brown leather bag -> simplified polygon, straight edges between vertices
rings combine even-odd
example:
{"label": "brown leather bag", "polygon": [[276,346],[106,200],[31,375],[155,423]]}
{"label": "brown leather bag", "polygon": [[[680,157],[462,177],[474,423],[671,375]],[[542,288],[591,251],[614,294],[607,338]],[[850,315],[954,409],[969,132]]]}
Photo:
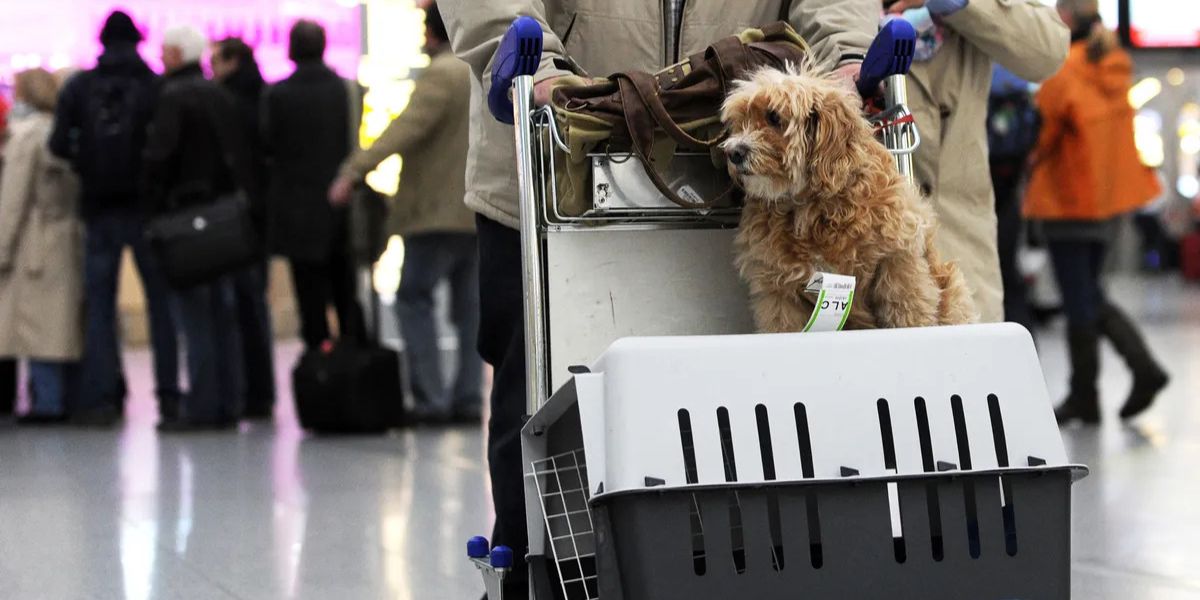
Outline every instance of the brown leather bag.
{"label": "brown leather bag", "polygon": [[720,40],[686,60],[653,74],[635,71],[618,72],[597,83],[580,86],[577,78],[553,89],[550,102],[571,151],[559,187],[560,211],[574,217],[591,209],[589,152],[633,152],[642,163],[649,178],[666,198],[685,208],[708,208],[733,205],[735,189],[732,185],[717,197],[697,202],[683,199],[668,186],[660,172],[675,151],[710,152],[716,168],[723,168],[724,158],[716,147],[725,137],[720,122],[720,109],[732,82],[763,66],[783,69],[788,63],[799,64],[810,50],[804,40],[785,22],[778,22],[760,29],[750,29]]}

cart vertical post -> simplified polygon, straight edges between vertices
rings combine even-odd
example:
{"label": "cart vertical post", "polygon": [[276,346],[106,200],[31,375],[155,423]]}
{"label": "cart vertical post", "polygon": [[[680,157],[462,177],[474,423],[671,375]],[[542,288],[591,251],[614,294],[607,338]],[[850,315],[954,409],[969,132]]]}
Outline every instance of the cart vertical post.
{"label": "cart vertical post", "polygon": [[516,152],[519,181],[520,233],[522,249],[522,260],[524,311],[524,329],[526,360],[527,414],[534,414],[548,396],[548,371],[543,303],[544,289],[541,243],[538,229],[539,223],[538,203],[535,195],[532,120],[532,111],[534,104],[532,75],[521,75],[513,80],[513,117],[515,128]]}
{"label": "cart vertical post", "polygon": [[[907,77],[901,73],[888,77],[883,83],[885,107],[908,107],[908,102],[906,83]],[[915,148],[917,141],[912,127],[899,127],[895,133],[886,134],[886,143],[891,150],[896,150],[902,148]],[[899,172],[911,182],[914,177],[913,157],[911,152],[903,153],[894,153]]]}

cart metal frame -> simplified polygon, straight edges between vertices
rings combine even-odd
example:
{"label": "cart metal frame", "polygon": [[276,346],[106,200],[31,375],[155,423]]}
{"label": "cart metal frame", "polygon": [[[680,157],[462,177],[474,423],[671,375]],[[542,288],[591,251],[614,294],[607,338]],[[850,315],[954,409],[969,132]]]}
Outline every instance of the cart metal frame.
{"label": "cart metal frame", "polygon": [[[753,333],[747,291],[733,268],[732,245],[741,209],[687,209],[670,204],[648,180],[636,158],[629,154],[599,153],[591,156],[593,171],[593,210],[578,216],[565,215],[558,209],[555,154],[567,151],[551,108],[535,106],[532,74],[513,77],[511,95],[518,175],[528,414],[544,420],[562,415],[539,414],[555,389],[571,384],[575,365],[589,364],[618,338],[631,336],[698,335]],[[555,448],[550,442],[544,455],[525,457],[526,478],[537,488],[533,498],[526,494],[530,557],[570,554],[581,560],[575,538],[593,531],[582,451],[574,447]],[[896,74],[881,81],[884,109],[872,117],[883,143],[895,157],[898,170],[912,180],[912,156],[921,140],[907,105],[906,76]],[[486,577],[491,600],[502,600],[499,582],[509,570],[490,565],[481,554],[471,558]],[[685,179],[690,158],[697,168],[711,170],[707,155],[676,155]],[[554,517],[569,527],[566,536],[554,535]],[[578,564],[579,579],[566,584],[589,585],[582,562]],[[539,590],[531,573],[530,599],[539,600]],[[563,511],[563,515],[549,515],[551,503]],[[653,306],[671,306],[669,311],[645,310]]]}
{"label": "cart metal frame", "polygon": [[[667,206],[664,200],[651,207],[614,214],[602,210],[571,218],[557,210],[555,149],[567,152],[551,109],[534,105],[532,76],[520,76],[513,81],[513,115],[519,181],[528,415],[537,414],[555,389],[568,382],[572,366],[589,363],[620,335],[683,335],[753,333],[746,292],[733,269],[731,249],[740,210],[698,210]],[[689,272],[665,285],[666,296],[693,299],[684,309],[673,304],[674,320],[654,314],[606,329],[603,317],[609,312],[614,326],[618,325],[614,294],[636,287],[638,300],[652,303],[654,298],[644,296],[647,282],[628,282],[629,272],[618,268],[605,276],[606,265],[626,266],[639,261],[652,261],[658,256],[663,263],[644,267],[649,273],[669,265],[687,270],[689,265],[709,273]],[[920,144],[919,131],[909,119],[904,75],[888,77],[883,84],[884,110],[874,117],[883,142],[894,155],[900,172],[912,179],[912,154]],[[569,526],[574,516],[564,495],[578,494],[587,502],[587,485],[566,487],[560,483],[551,489],[539,489],[538,498],[527,498],[530,556],[545,555],[545,539],[554,546],[591,531],[590,514],[586,531],[571,530],[567,537],[549,535],[552,516],[545,511],[544,496],[558,494]],[[630,155],[594,154],[592,172],[623,167],[634,180],[643,168]],[[534,480],[554,471],[555,462],[577,456],[572,448],[559,455],[539,459],[540,469],[527,458]],[[661,197],[648,180],[632,193]],[[595,278],[589,282],[571,279],[563,274],[586,273]],[[688,288],[686,281],[700,281],[708,290]],[[538,600],[536,586],[531,586],[531,599]],[[552,307],[566,305],[570,308],[558,313]],[[563,583],[590,585],[581,579]],[[613,190],[597,189],[597,196]]]}

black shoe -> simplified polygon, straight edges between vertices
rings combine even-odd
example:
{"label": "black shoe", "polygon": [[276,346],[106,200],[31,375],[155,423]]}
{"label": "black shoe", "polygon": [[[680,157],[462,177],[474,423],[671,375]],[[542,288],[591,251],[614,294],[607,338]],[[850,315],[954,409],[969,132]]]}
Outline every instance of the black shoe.
{"label": "black shoe", "polygon": [[1071,367],[1070,391],[1065,401],[1055,409],[1055,417],[1060,425],[1066,425],[1078,420],[1086,425],[1096,424],[1100,422],[1099,397],[1097,387],[1097,382],[1099,371],[1099,335],[1096,326],[1068,326],[1068,348]]}
{"label": "black shoe", "polygon": [[264,407],[259,407],[248,407],[243,410],[242,419],[247,420],[269,420],[273,418],[273,408],[268,406]]}
{"label": "black shoe", "polygon": [[1134,373],[1134,382],[1129,397],[1121,409],[1119,415],[1123,419],[1128,419],[1138,416],[1150,408],[1158,394],[1169,384],[1169,377],[1162,369],[1152,373]]}
{"label": "black shoe", "polygon": [[177,393],[169,393],[165,394],[160,394],[158,398],[158,404],[160,419],[160,423],[177,420],[179,418],[180,406],[182,402],[182,395]]}
{"label": "black shoe", "polygon": [[1056,408],[1054,412],[1056,420],[1060,426],[1065,426],[1077,421],[1084,425],[1094,425],[1099,424],[1101,419],[1097,405],[1094,401],[1091,404],[1074,401],[1070,397]]}
{"label": "black shoe", "polygon": [[17,417],[16,422],[19,425],[39,426],[46,425],[53,425],[66,423],[68,419],[67,415],[63,414],[44,414],[31,412]]}
{"label": "black shoe", "polygon": [[450,422],[452,415],[447,411],[432,407],[419,405],[410,410],[408,421],[413,424],[430,425],[443,425]]}
{"label": "black shoe", "polygon": [[88,428],[101,428],[105,429],[114,427],[121,419],[115,408],[105,407],[101,408],[73,412],[69,417],[67,423],[73,426]]}
{"label": "black shoe", "polygon": [[1125,360],[1133,375],[1133,385],[1130,393],[1119,414],[1122,419],[1128,419],[1138,415],[1150,408],[1159,392],[1168,385],[1169,377],[1155,359],[1136,326],[1122,311],[1112,304],[1107,304],[1102,308],[1100,325],[1102,334],[1111,341],[1116,351]]}
{"label": "black shoe", "polygon": [[482,425],[482,419],[483,417],[481,409],[476,408],[470,409],[455,409],[450,419],[454,424],[473,425]]}
{"label": "black shoe", "polygon": [[200,422],[180,419],[166,421],[160,422],[157,426],[157,431],[165,433],[206,432],[221,431],[232,429],[236,426],[236,422],[231,420],[222,420],[207,422]]}

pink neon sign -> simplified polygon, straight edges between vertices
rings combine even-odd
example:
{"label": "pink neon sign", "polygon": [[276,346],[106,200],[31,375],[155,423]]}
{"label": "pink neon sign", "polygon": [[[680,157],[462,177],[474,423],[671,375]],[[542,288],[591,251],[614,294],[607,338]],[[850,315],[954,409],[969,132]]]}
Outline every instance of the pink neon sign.
{"label": "pink neon sign", "polygon": [[362,47],[362,11],[355,0],[119,0],[114,6],[94,0],[39,0],[38,2],[6,3],[4,19],[0,19],[0,81],[9,82],[14,71],[35,66],[57,69],[70,66],[87,68],[94,65],[101,48],[97,38],[100,27],[111,10],[121,8],[132,15],[147,38],[140,49],[150,66],[160,68],[160,37],[167,28],[181,24],[192,24],[213,40],[239,35],[255,48],[259,62],[268,80],[275,81],[288,75],[293,68],[287,57],[287,36],[292,23],[299,18],[315,19],[326,27],[328,42],[326,60],[343,76],[355,76]]}

